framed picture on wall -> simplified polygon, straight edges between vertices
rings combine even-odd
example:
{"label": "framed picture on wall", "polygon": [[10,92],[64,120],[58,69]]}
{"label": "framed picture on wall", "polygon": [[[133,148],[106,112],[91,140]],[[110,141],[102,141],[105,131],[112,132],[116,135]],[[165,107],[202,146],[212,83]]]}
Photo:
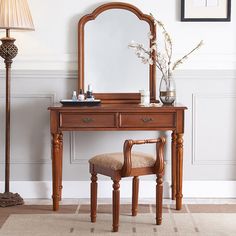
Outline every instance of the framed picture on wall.
{"label": "framed picture on wall", "polygon": [[231,0],[181,0],[181,21],[230,21],[231,13]]}

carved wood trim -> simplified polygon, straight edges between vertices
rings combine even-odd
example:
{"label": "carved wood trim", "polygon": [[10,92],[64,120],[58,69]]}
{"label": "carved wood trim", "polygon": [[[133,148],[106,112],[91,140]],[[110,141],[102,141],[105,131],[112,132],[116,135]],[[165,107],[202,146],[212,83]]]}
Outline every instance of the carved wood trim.
{"label": "carved wood trim", "polygon": [[133,140],[131,139],[125,141],[124,144],[123,149],[124,159],[124,163],[121,171],[122,173],[122,177],[127,176],[131,176],[132,168],[131,152],[133,145],[152,144],[156,144],[156,157],[155,172],[158,174],[163,174],[164,172],[164,148],[165,142],[166,142],[164,137],[161,137],[157,139]]}
{"label": "carved wood trim", "polygon": [[[154,19],[149,15],[145,14],[140,10],[136,7],[132,5],[127,3],[117,2],[107,3],[102,5],[98,7],[90,14],[84,15],[80,20],[78,24],[78,90],[83,89],[84,91],[84,26],[88,21],[95,20],[98,15],[105,11],[112,9],[122,9],[127,10],[132,12],[141,20],[146,21],[149,25],[151,34],[154,36],[153,41],[156,37],[156,28],[154,23]],[[95,97],[101,99],[103,103],[140,103],[140,93],[100,93],[98,94],[94,93]],[[156,69],[155,65],[149,65],[149,82],[150,98],[151,102],[156,102]],[[150,43],[151,46],[151,40]]]}

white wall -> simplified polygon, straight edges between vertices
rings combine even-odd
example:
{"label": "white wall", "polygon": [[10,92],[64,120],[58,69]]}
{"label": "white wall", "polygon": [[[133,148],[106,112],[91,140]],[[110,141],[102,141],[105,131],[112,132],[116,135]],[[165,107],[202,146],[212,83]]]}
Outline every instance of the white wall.
{"label": "white wall", "polygon": [[[174,58],[180,57],[202,39],[204,40],[204,46],[187,60],[175,73],[177,88],[177,101],[187,106],[185,130],[184,181],[204,181],[206,188],[210,188],[212,183],[207,181],[222,181],[218,183],[224,185],[225,183],[236,179],[235,131],[236,103],[236,26],[235,1],[232,1],[232,22],[180,22],[180,0],[134,0],[125,2],[132,3],[146,13],[152,12],[159,19],[163,21],[174,42]],[[47,107],[63,98],[68,98],[77,85],[77,23],[82,15],[90,12],[104,2],[88,0],[59,0],[29,0],[36,30],[32,32],[12,32],[12,36],[17,39],[16,43],[19,49],[19,53],[13,63],[12,96],[12,152],[11,179],[17,181],[51,181],[50,141],[49,128],[49,114]],[[71,181],[85,181],[89,180],[87,165],[87,159],[92,155],[100,152],[118,150],[122,147],[123,140],[127,138],[156,137],[156,132],[79,132],[77,133],[66,133],[64,139],[64,180]],[[5,90],[3,68],[3,61],[0,61],[0,71],[0,130],[4,131],[4,98]],[[0,133],[0,158],[2,164],[4,160],[4,132]],[[185,186],[185,196],[192,196],[190,191],[195,182]],[[75,196],[75,192],[70,188],[64,192],[66,197]],[[201,188],[194,196],[210,196]],[[166,181],[170,180],[170,164],[168,160]],[[0,181],[4,176],[4,165],[0,164]],[[34,190],[34,195],[29,194],[24,196],[43,196],[38,194],[41,188]],[[46,188],[44,196],[50,196],[50,189]],[[230,192],[227,196],[236,196],[235,190]],[[215,189],[215,196],[220,193],[218,185]],[[20,193],[24,195],[22,184],[19,189]],[[83,197],[89,193],[81,189]],[[170,160],[170,154],[168,150],[166,159]],[[4,31],[0,31],[0,36],[4,37]],[[165,134],[170,138],[170,133]],[[106,144],[109,139],[109,145]],[[1,187],[3,192],[3,183]]]}
{"label": "white wall", "polygon": [[[77,70],[77,23],[80,17],[87,13],[90,13],[93,9],[106,1],[86,0],[69,0],[71,1],[62,0],[58,1],[54,0],[29,0],[29,2],[35,25],[35,32],[15,32],[11,35],[18,39],[17,41],[20,51],[16,59],[17,63],[13,64],[15,69],[36,69],[43,70],[48,69],[53,70],[72,69]],[[219,70],[226,69],[235,69],[236,65],[235,60],[236,49],[235,18],[235,2],[232,0],[232,18],[231,22],[180,22],[180,0],[147,0],[143,1],[139,0],[127,1],[123,1],[133,4],[139,8],[145,13],[149,14],[151,12],[155,17],[163,22],[170,33],[174,42],[174,57],[178,57],[191,48],[203,38],[205,46],[190,60],[181,67],[181,69],[215,69]]]}

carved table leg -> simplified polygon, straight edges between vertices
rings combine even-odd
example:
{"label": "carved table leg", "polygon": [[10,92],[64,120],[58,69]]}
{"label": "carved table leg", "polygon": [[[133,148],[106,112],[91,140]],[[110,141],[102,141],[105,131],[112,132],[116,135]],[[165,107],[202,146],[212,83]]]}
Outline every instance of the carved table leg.
{"label": "carved table leg", "polygon": [[119,222],[119,218],[120,202],[120,192],[119,187],[120,189],[120,185],[119,183],[120,179],[113,179],[113,232],[118,232]]}
{"label": "carved table leg", "polygon": [[60,200],[61,202],[62,194],[62,187],[63,189],[62,182],[62,175],[63,159],[63,135],[61,132],[59,135],[60,148],[59,163],[59,194]]}
{"label": "carved table leg", "polygon": [[176,142],[177,138],[176,133],[175,131],[172,132],[172,136],[171,153],[171,163],[172,179],[172,186],[171,184],[172,190],[171,188],[172,192],[172,200],[175,200],[176,192]]}
{"label": "carved table leg", "polygon": [[182,134],[177,134],[177,159],[176,165],[177,169],[176,174],[176,210],[180,210],[182,207],[182,200],[183,196],[182,191],[183,171],[183,134],[181,133]]}
{"label": "carved table leg", "polygon": [[59,189],[59,178],[60,160],[60,143],[59,134],[55,133],[57,134],[52,134],[52,172],[53,188],[53,192],[52,196],[53,202],[53,210],[56,211],[59,209],[60,192]]}

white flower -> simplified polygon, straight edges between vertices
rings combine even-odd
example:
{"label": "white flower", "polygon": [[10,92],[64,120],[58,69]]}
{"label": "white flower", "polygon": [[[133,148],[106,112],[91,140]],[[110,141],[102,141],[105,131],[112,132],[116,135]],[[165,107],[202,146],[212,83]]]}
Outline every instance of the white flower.
{"label": "white flower", "polygon": [[148,61],[151,66],[152,64],[153,66],[154,62],[150,57]]}
{"label": "white flower", "polygon": [[147,64],[149,61],[149,59],[147,58],[142,57],[142,62],[143,64]]}
{"label": "white flower", "polygon": [[139,50],[136,50],[135,53],[138,57],[139,58],[143,57],[143,53]]}
{"label": "white flower", "polygon": [[151,46],[150,51],[150,52],[157,51],[157,45],[155,44]]}
{"label": "white flower", "polygon": [[151,39],[153,39],[154,38],[152,34],[151,33],[150,31],[148,34],[148,38]]}
{"label": "white flower", "polygon": [[138,43],[132,40],[130,44],[129,43],[129,48],[133,48],[135,50],[135,54],[141,59],[142,63],[146,64],[148,63],[151,65],[155,64],[157,68],[161,71],[162,75],[167,78],[171,75],[172,71],[174,70],[187,59],[189,55],[202,46],[202,41],[192,50],[174,63],[173,64],[171,60],[172,58],[172,41],[170,36],[166,30],[164,25],[162,22],[155,19],[151,13],[150,15],[152,16],[154,23],[155,26],[159,26],[162,32],[162,33],[164,40],[164,44],[161,44],[161,46],[158,46],[157,41],[151,33],[150,31],[148,34],[148,38],[150,39],[151,43],[151,47],[146,49],[143,44]]}
{"label": "white flower", "polygon": [[128,47],[133,48],[139,47],[137,46],[140,45],[136,42],[132,40],[131,43],[128,44]]}

